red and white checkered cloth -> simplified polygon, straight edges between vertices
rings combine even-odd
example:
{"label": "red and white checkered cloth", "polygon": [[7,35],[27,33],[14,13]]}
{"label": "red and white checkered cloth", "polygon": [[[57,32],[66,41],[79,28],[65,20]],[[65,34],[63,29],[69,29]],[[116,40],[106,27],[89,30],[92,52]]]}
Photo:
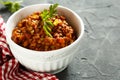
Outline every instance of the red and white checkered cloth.
{"label": "red and white checkered cloth", "polygon": [[54,75],[45,73],[41,73],[30,71],[26,69],[21,65],[20,64],[13,56],[11,53],[11,52],[6,42],[6,38],[4,34],[5,32],[4,33],[5,29],[5,24],[1,16],[0,17],[0,80],[58,80],[58,78]]}

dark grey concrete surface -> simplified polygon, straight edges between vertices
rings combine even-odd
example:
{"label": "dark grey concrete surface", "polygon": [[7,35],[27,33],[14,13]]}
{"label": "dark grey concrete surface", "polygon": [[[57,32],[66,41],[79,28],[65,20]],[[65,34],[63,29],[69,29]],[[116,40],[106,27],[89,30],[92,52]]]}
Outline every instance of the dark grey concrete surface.
{"label": "dark grey concrete surface", "polygon": [[[120,80],[120,0],[24,0],[23,5],[25,6],[33,4],[48,3],[59,3],[59,4],[69,8],[76,12],[83,20],[85,25],[85,33],[83,38],[78,46],[79,48],[79,52],[69,66],[63,71],[55,75],[61,80]],[[7,20],[11,14],[11,13],[6,10],[2,9],[4,10],[0,10],[0,14],[5,19],[5,23]]]}

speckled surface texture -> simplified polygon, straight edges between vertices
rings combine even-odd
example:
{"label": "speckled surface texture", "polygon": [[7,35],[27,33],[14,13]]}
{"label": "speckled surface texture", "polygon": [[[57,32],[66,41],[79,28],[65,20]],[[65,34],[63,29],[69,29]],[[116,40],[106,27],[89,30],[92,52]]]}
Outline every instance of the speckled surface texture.
{"label": "speckled surface texture", "polygon": [[[33,4],[46,3],[58,3],[71,9],[77,13],[83,20],[85,25],[85,33],[83,38],[78,46],[79,48],[79,52],[71,63],[65,70],[60,73],[56,74],[59,79],[62,80],[120,80],[120,0],[24,0],[23,5],[25,6]],[[7,20],[11,14],[6,10],[2,10],[4,9],[0,10],[0,14],[5,19],[5,23]]]}

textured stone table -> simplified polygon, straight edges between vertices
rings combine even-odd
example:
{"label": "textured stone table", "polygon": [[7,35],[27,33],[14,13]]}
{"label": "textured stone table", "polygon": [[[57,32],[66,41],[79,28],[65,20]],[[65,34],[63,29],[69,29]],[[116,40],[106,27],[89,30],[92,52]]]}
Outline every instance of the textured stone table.
{"label": "textured stone table", "polygon": [[[56,74],[59,78],[61,80],[120,80],[120,0],[24,0],[23,5],[25,6],[33,4],[46,3],[59,3],[59,4],[67,7],[73,10],[83,19],[85,26],[85,33],[83,38],[78,46],[79,48],[79,52],[71,63],[65,70],[60,73]],[[0,10],[0,15],[2,15],[5,20],[6,22],[7,20],[11,14],[6,10]]]}

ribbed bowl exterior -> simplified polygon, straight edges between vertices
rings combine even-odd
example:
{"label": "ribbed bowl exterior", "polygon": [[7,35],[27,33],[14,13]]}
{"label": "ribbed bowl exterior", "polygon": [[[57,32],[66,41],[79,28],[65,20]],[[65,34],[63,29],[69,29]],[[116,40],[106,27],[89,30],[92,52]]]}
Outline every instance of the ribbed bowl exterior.
{"label": "ribbed bowl exterior", "polygon": [[24,66],[28,69],[31,70],[35,71],[42,72],[55,73],[53,74],[57,73],[66,68],[73,59],[76,54],[76,52],[73,52],[73,53],[66,56],[61,56],[61,58],[52,60],[48,61],[50,60],[46,61],[48,60],[42,61],[44,60],[40,61],[42,60],[36,60],[33,58],[29,58],[29,60],[27,56],[23,56],[19,54],[18,56],[18,52],[17,54],[18,50],[16,51],[15,47],[13,50],[12,48],[12,52],[14,52],[14,54],[13,54],[18,61]]}
{"label": "ribbed bowl exterior", "polygon": [[72,60],[73,59],[73,55],[69,55],[69,56],[62,58],[61,59],[48,62],[33,62],[33,63],[30,61],[28,61],[24,62],[26,61],[22,59],[20,60],[19,60],[21,64],[28,68],[29,69],[34,71],[43,72],[55,73],[59,71],[60,69],[65,68],[67,67]]}
{"label": "ribbed bowl exterior", "polygon": [[[55,73],[53,74],[57,73],[66,68],[73,59],[77,53],[79,49],[80,48],[75,48],[72,52],[70,51],[71,52],[67,51],[66,54],[68,55],[59,56],[58,54],[57,58],[55,55],[56,58],[55,59],[53,55],[51,60],[51,58],[44,58],[40,59],[36,57],[36,58],[35,60],[35,56],[29,57],[29,55],[28,55],[26,51],[26,53],[22,51],[22,50],[17,47],[13,47],[13,45],[10,46],[12,52],[13,52],[14,57],[24,66],[28,69],[31,70],[41,72]],[[40,52],[37,54],[41,54]],[[19,54],[20,53],[22,54]]]}

